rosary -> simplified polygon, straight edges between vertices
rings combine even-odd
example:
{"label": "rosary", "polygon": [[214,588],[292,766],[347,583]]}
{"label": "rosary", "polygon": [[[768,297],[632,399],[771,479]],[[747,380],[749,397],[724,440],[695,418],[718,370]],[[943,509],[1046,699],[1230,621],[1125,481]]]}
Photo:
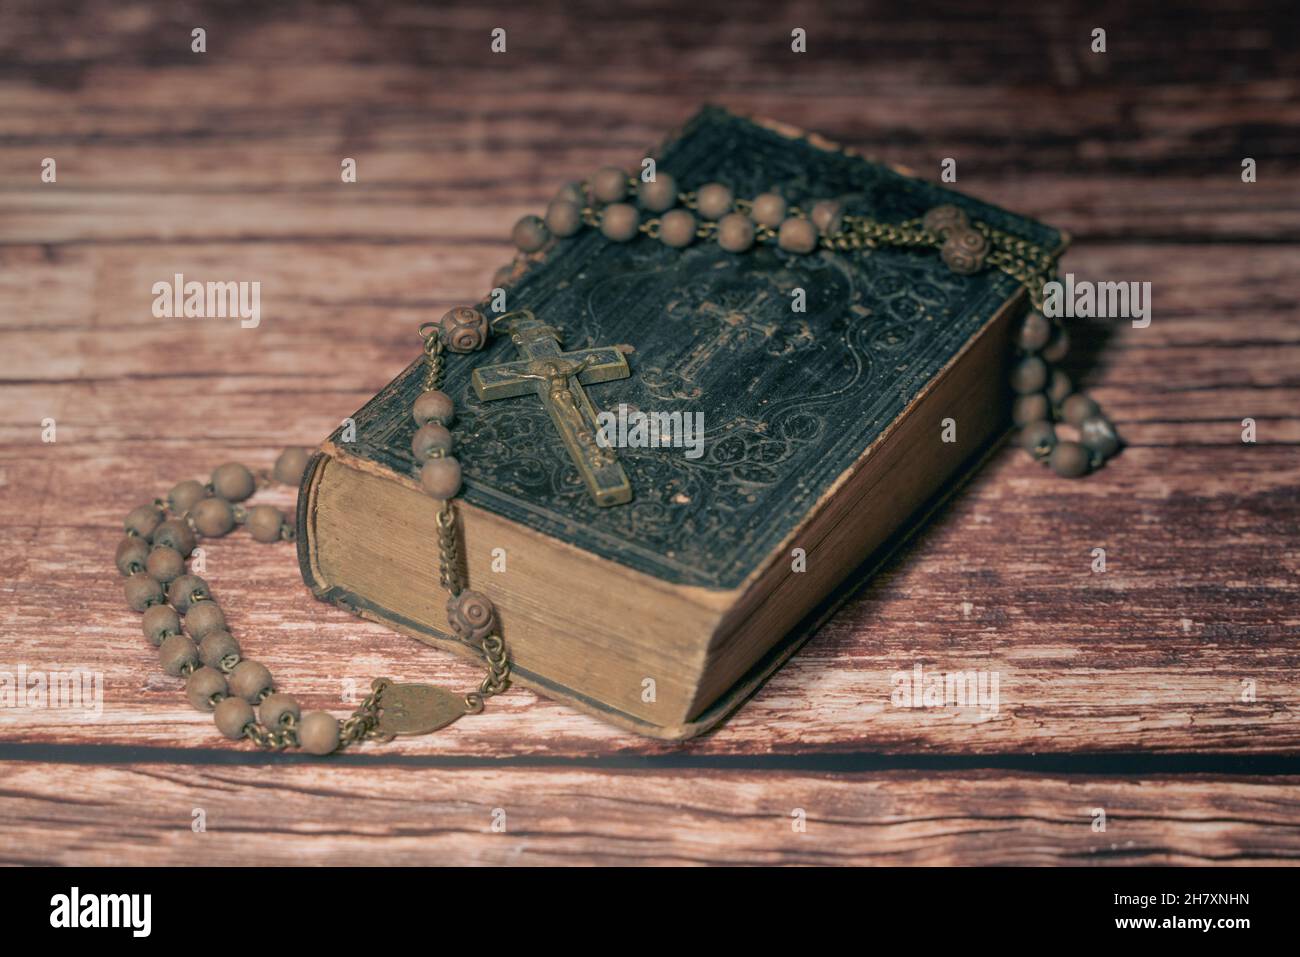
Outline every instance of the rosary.
{"label": "rosary", "polygon": [[[536,392],[597,505],[612,506],[631,500],[631,485],[612,454],[595,441],[595,412],[581,387],[630,375],[623,352],[609,347],[562,352],[559,332],[525,309],[488,319],[474,307],[461,306],[419,329],[426,361],[424,389],[410,410],[418,427],[411,442],[422,488],[435,500],[441,586],[448,592],[447,617],[458,638],[481,651],[488,670],[477,690],[462,694],[431,686],[374,679],[369,696],[343,721],[322,710],[303,714],[295,698],[276,689],[269,669],[243,655],[205,581],[186,569],[199,537],[220,538],[242,524],[257,542],[293,541],[295,527],[273,505],[244,506],[260,483],[300,484],[309,453],[291,448],[281,453],[269,475],[257,476],[238,462],[219,466],[206,484],[190,479],[128,514],[115,558],[129,607],[142,614],[143,634],[157,647],[163,672],[185,680],[186,697],[196,709],[213,713],[217,729],[230,740],[247,739],[266,749],[298,748],[321,756],[364,741],[431,732],[483,708],[485,699],[509,688],[511,665],[492,600],[468,587],[461,572],[455,501],[462,484],[461,465],[453,453],[454,402],[441,388],[447,355],[480,351],[493,333],[509,334],[522,359],[473,371],[473,386],[482,401]],[[974,220],[953,204],[935,207],[919,218],[891,224],[848,214],[838,200],[822,200],[805,213],[774,192],[739,200],[727,186],[715,182],[681,194],[669,173],[644,183],[615,167],[604,167],[584,182],[564,186],[541,217],[525,215],[513,228],[512,239],[524,257],[586,227],[597,228],[611,242],[630,242],[642,234],[679,250],[697,241],[715,241],[728,253],[741,254],[760,244],[774,244],[787,254],[842,253],[885,247],[936,250],[953,273],[970,276],[992,266],[1019,281],[1031,304],[1014,337],[1017,359],[1010,376],[1019,446],[1062,477],[1077,477],[1099,467],[1121,447],[1113,426],[1092,399],[1077,391],[1057,365],[1069,350],[1066,331],[1043,314],[1043,286],[1056,275],[1053,255],[1033,243]],[[1073,429],[1078,440],[1057,438],[1059,422]]]}

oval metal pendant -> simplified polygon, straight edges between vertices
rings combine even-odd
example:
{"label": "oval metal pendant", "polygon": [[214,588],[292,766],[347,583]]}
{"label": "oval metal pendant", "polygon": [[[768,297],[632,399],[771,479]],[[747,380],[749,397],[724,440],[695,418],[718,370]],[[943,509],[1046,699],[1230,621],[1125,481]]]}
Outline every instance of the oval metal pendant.
{"label": "oval metal pendant", "polygon": [[429,733],[444,727],[470,711],[463,696],[435,686],[416,684],[394,684],[385,687],[380,697],[377,731],[379,736],[387,738],[397,735],[415,735]]}

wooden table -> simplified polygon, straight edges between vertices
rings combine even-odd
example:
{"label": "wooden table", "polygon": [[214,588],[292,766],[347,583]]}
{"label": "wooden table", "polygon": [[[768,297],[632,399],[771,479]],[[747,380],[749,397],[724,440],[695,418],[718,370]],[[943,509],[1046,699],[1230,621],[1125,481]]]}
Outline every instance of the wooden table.
{"label": "wooden table", "polygon": [[[0,587],[3,599],[2,669],[102,671],[103,715],[0,709],[0,860],[11,863],[1131,863],[1280,862],[1300,857],[1300,603],[1300,327],[1298,323],[1300,54],[1278,6],[1236,4],[1137,20],[1026,3],[979,16],[962,4],[825,2],[776,8],[753,2],[562,3],[550,10],[309,5],[197,13],[163,4],[25,2],[6,4],[0,23]],[[111,564],[126,510],[230,458],[265,468],[284,444],[314,445],[414,357],[417,324],[484,293],[516,216],[539,210],[559,183],[608,162],[630,163],[705,100],[805,126],[936,179],[943,157],[957,158],[959,188],[1066,228],[1076,239],[1065,266],[1085,278],[1153,282],[1153,323],[1076,322],[1077,373],[1115,418],[1129,449],[1094,479],[1067,484],[1007,449],[786,667],[718,732],[676,748],[631,736],[521,690],[443,733],[327,760],[266,755],[224,742],[157,667]],[[207,574],[243,645],[309,706],[344,712],[341,695],[377,674],[469,684],[476,669],[310,598],[289,550],[235,537],[210,549]],[[154,318],[151,285],[175,275],[262,282],[262,324]],[[1001,703],[996,713],[891,709],[889,676],[918,662],[931,669],[998,671]],[[507,29],[507,54],[487,52],[492,28]],[[1089,52],[1093,27],[1107,28],[1109,53]],[[792,28],[808,30],[808,54],[790,52]],[[1241,182],[1242,157],[1258,161],[1258,183]],[[193,27],[206,28],[207,53],[190,52]],[[340,181],[343,158],[357,160],[358,183]],[[40,182],[43,158],[57,160],[57,182]],[[1242,443],[1243,419],[1256,421],[1257,442]],[[1093,572],[1094,548],[1106,549],[1107,571]]]}

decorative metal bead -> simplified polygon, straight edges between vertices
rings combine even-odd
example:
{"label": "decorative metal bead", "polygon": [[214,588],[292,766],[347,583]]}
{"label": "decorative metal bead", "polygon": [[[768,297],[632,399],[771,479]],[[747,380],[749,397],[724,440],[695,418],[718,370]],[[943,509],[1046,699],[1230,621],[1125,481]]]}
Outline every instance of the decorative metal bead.
{"label": "decorative metal bead", "polygon": [[272,477],[278,482],[285,485],[298,486],[301,482],[310,458],[308,450],[302,448],[292,447],[284,449],[277,458],[272,471]]}
{"label": "decorative metal bead", "polygon": [[1024,426],[1032,422],[1049,419],[1051,407],[1047,397],[1041,393],[1033,393],[1025,395],[1018,396],[1012,405],[1012,420],[1018,426]]}
{"label": "decorative metal bead", "polygon": [[1069,336],[1065,329],[1058,327],[1055,331],[1055,336],[1043,350],[1042,355],[1045,360],[1054,364],[1062,361],[1068,353],[1069,347]]}
{"label": "decorative metal bead", "polygon": [[253,707],[241,697],[228,697],[221,700],[214,709],[214,722],[221,733],[230,740],[240,740],[244,735],[244,729],[255,722]]}
{"label": "decorative metal bead", "polygon": [[271,674],[267,668],[259,662],[251,660],[243,660],[231,671],[228,683],[231,694],[243,698],[248,702],[256,704],[267,693],[271,690],[273,682]]}
{"label": "decorative metal bead", "polygon": [[720,220],[733,210],[734,194],[730,188],[720,183],[712,182],[699,188],[696,194],[696,204],[699,215],[705,220]]}
{"label": "decorative metal bead", "polygon": [[163,587],[158,581],[146,572],[140,571],[129,576],[124,583],[124,592],[127,603],[132,609],[138,612],[142,612],[152,605],[159,604],[163,602]]}
{"label": "decorative metal bead", "polygon": [[673,248],[683,248],[690,245],[695,240],[697,224],[695,216],[686,209],[674,209],[665,213],[661,219],[659,237],[664,244]]}
{"label": "decorative metal bead", "polygon": [[1061,404],[1062,418],[1068,423],[1077,427],[1086,419],[1100,414],[1100,409],[1096,402],[1082,393],[1076,393],[1068,398]]}
{"label": "decorative metal bead", "polygon": [[1051,341],[1053,329],[1051,321],[1036,311],[1030,311],[1022,322],[1017,339],[1017,343],[1020,349],[1027,352],[1039,352]]}
{"label": "decorative metal bead", "polygon": [[1101,415],[1094,415],[1085,419],[1079,424],[1080,438],[1081,443],[1091,452],[1102,459],[1109,458],[1119,449],[1120,442],[1112,424]]}
{"label": "decorative metal bead", "polygon": [[1024,395],[1041,391],[1048,383],[1048,368],[1041,358],[1034,356],[1029,356],[1017,363],[1013,368],[1010,375],[1010,385],[1017,394]]}
{"label": "decorative metal bead", "polygon": [[467,642],[479,642],[492,631],[496,623],[496,614],[494,605],[486,596],[479,592],[466,589],[448,599],[447,610],[449,623],[460,639]]}
{"label": "decorative metal bead", "polygon": [[570,236],[578,232],[583,225],[581,208],[577,203],[558,199],[551,202],[547,209],[544,221],[546,229],[554,235],[562,238]]}
{"label": "decorative metal bead", "polygon": [[820,200],[813,205],[810,215],[812,221],[822,235],[833,235],[841,230],[843,222],[844,204],[838,200]]}
{"label": "decorative metal bead", "polygon": [[170,583],[167,592],[167,598],[170,604],[182,615],[187,614],[191,606],[205,600],[210,600],[210,592],[207,584],[201,577],[190,574],[186,574],[178,577]]}
{"label": "decorative metal bead", "polygon": [[783,196],[775,193],[769,192],[758,195],[753,201],[750,216],[756,223],[775,229],[781,226],[786,217],[787,203]]}
{"label": "decorative metal bead", "polygon": [[273,693],[265,698],[258,707],[259,715],[263,724],[272,729],[276,729],[284,726],[288,717],[295,723],[302,717],[299,704],[295,698],[287,694],[281,693]]}
{"label": "decorative metal bead", "polygon": [[129,575],[144,570],[150,550],[148,542],[137,536],[127,536],[119,542],[115,554],[115,565],[123,575]]}
{"label": "decorative metal bead", "polygon": [[195,529],[202,535],[208,537],[220,537],[229,533],[235,527],[235,515],[233,506],[225,498],[211,497],[199,501],[191,510],[190,517]]}
{"label": "decorative metal bead", "polygon": [[450,396],[440,390],[430,390],[422,393],[415,401],[412,408],[413,417],[418,425],[422,426],[432,422],[436,422],[445,426],[450,424],[454,417],[454,404]]}
{"label": "decorative metal bead", "polygon": [[216,602],[208,600],[199,602],[191,606],[184,616],[184,623],[185,629],[193,640],[197,643],[202,641],[207,635],[215,631],[223,631],[226,627],[226,621],[223,612]]}
{"label": "decorative metal bead", "polygon": [[487,343],[490,331],[488,321],[478,310],[465,306],[453,308],[439,320],[439,337],[444,347],[453,352],[463,354],[481,349]]}
{"label": "decorative metal bead", "polygon": [[512,240],[518,249],[526,253],[536,252],[545,246],[550,238],[550,232],[542,219],[534,215],[525,215],[518,220],[512,229]]}
{"label": "decorative metal bead", "polygon": [[976,229],[951,229],[941,248],[941,258],[951,271],[960,275],[970,275],[981,271],[990,248],[989,239]]}
{"label": "decorative metal bead", "polygon": [[211,479],[214,494],[230,502],[239,502],[250,497],[256,489],[256,482],[252,472],[240,463],[230,462],[222,465],[213,471]]}
{"label": "decorative metal bead", "polygon": [[459,492],[462,481],[462,475],[460,463],[453,455],[429,459],[421,468],[420,475],[422,487],[432,497],[439,500],[446,500],[452,498]]}
{"label": "decorative metal bead", "polygon": [[146,571],[161,583],[166,584],[183,574],[185,569],[185,558],[176,550],[168,546],[160,546],[155,548],[150,552],[146,562]]}
{"label": "decorative metal bead", "polygon": [[303,750],[316,755],[325,755],[337,750],[340,740],[339,721],[327,712],[315,711],[303,716],[299,724],[298,738]]}
{"label": "decorative metal bead", "polygon": [[1041,420],[1029,424],[1023,427],[1018,438],[1018,442],[1022,448],[1036,458],[1041,459],[1049,455],[1057,440],[1054,428],[1050,421]]}
{"label": "decorative metal bead", "polygon": [[142,619],[142,632],[156,648],[167,638],[172,635],[180,634],[181,625],[179,616],[171,606],[164,604],[157,604],[146,609]]}
{"label": "decorative metal bead", "polygon": [[590,180],[591,189],[595,198],[603,203],[615,203],[621,200],[626,196],[628,187],[628,176],[626,172],[618,167],[606,166],[597,170]]}
{"label": "decorative metal bead", "polygon": [[248,509],[245,524],[254,540],[261,543],[272,543],[280,540],[282,529],[285,523],[284,516],[278,508],[268,505],[259,505]]}
{"label": "decorative metal bead", "polygon": [[1053,369],[1046,393],[1053,406],[1058,407],[1073,393],[1073,384],[1067,375],[1059,369]]}
{"label": "decorative metal bead", "polygon": [[155,505],[143,505],[131,510],[125,518],[124,525],[127,532],[148,541],[155,530],[162,523],[164,516]]}
{"label": "decorative metal bead", "polygon": [[603,209],[601,217],[601,231],[608,239],[619,242],[629,241],[637,236],[640,222],[639,213],[635,206],[625,203],[612,203]]}
{"label": "decorative metal bead", "polygon": [[221,670],[226,659],[231,658],[238,659],[241,655],[241,650],[237,642],[229,632],[224,630],[216,630],[207,633],[199,644],[199,651],[200,659],[204,665]]}
{"label": "decorative metal bead", "polygon": [[213,711],[216,703],[212,700],[214,695],[223,695],[227,693],[227,683],[224,675],[212,667],[203,666],[194,671],[186,681],[186,695],[191,704],[198,711]]}
{"label": "decorative metal bead", "polygon": [[170,519],[163,522],[154,533],[152,541],[155,547],[165,546],[173,548],[184,557],[189,557],[196,545],[196,538],[194,533],[186,522],[180,519]]}
{"label": "decorative metal bead", "polygon": [[781,222],[778,234],[778,244],[781,249],[796,254],[807,254],[816,249],[818,241],[818,229],[810,220],[794,217],[790,217]]}
{"label": "decorative metal bead", "polygon": [[727,213],[718,221],[717,240],[723,250],[733,253],[743,253],[753,246],[755,235],[755,225],[749,217],[741,213]]}
{"label": "decorative metal bead", "polygon": [[954,230],[965,230],[969,228],[969,219],[964,211],[955,205],[945,204],[931,209],[924,216],[922,221],[924,228],[942,238]]}
{"label": "decorative metal bead", "polygon": [[167,499],[171,510],[177,514],[182,515],[189,511],[193,505],[209,494],[208,490],[200,481],[189,479],[178,483],[169,491]]}
{"label": "decorative metal bead", "polygon": [[1049,459],[1049,465],[1056,474],[1062,477],[1073,478],[1085,474],[1089,468],[1089,452],[1081,444],[1071,441],[1059,441],[1051,451]]}
{"label": "decorative metal bead", "polygon": [[643,207],[648,210],[655,213],[663,213],[670,209],[676,204],[678,193],[678,187],[675,179],[671,174],[657,171],[655,180],[648,182],[641,182],[638,188],[638,197]]}
{"label": "decorative metal bead", "polygon": [[428,461],[436,452],[449,453],[453,444],[453,439],[451,434],[445,426],[435,422],[430,422],[420,427],[413,435],[411,445],[412,451],[416,461],[423,463]]}
{"label": "decorative metal bead", "polygon": [[164,639],[159,649],[160,664],[165,673],[177,678],[198,664],[197,648],[189,637],[184,635],[172,635]]}

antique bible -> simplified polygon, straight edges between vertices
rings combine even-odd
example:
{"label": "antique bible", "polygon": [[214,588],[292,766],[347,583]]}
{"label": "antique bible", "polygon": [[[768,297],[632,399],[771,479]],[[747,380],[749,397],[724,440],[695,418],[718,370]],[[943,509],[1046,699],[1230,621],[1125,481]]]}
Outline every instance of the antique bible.
{"label": "antique bible", "polygon": [[[613,346],[626,361],[627,375],[584,387],[595,409],[617,419],[625,442],[610,449],[627,478],[628,502],[603,505],[594,501],[536,391],[480,395],[491,368],[517,357],[508,335],[449,367],[444,388],[457,402],[456,440],[465,480],[459,511],[467,581],[496,602],[518,683],[641,733],[678,740],[710,728],[751,694],[959,483],[1006,434],[1011,396],[1006,385],[1012,318],[1023,306],[1023,288],[999,270],[957,276],[932,251],[880,248],[792,256],[768,245],[736,256],[709,242],[677,250],[646,236],[620,244],[591,229],[555,242],[517,267],[504,292],[510,310],[527,309],[563,334],[563,349]],[[479,651],[453,638],[438,577],[437,507],[421,489],[410,444],[416,425],[409,410],[422,387],[422,355],[355,415],[355,437],[337,431],[311,460],[299,499],[298,548],[303,576],[316,595],[439,647],[477,657]],[[776,190],[794,204],[841,197],[850,211],[899,222],[944,203],[1058,253],[1066,238],[1053,229],[875,163],[794,129],[706,107],[651,155],[686,191],[716,180],[745,197]],[[703,426],[693,445],[671,444],[663,430],[684,421]],[[651,413],[649,433],[629,438],[623,426]]]}

